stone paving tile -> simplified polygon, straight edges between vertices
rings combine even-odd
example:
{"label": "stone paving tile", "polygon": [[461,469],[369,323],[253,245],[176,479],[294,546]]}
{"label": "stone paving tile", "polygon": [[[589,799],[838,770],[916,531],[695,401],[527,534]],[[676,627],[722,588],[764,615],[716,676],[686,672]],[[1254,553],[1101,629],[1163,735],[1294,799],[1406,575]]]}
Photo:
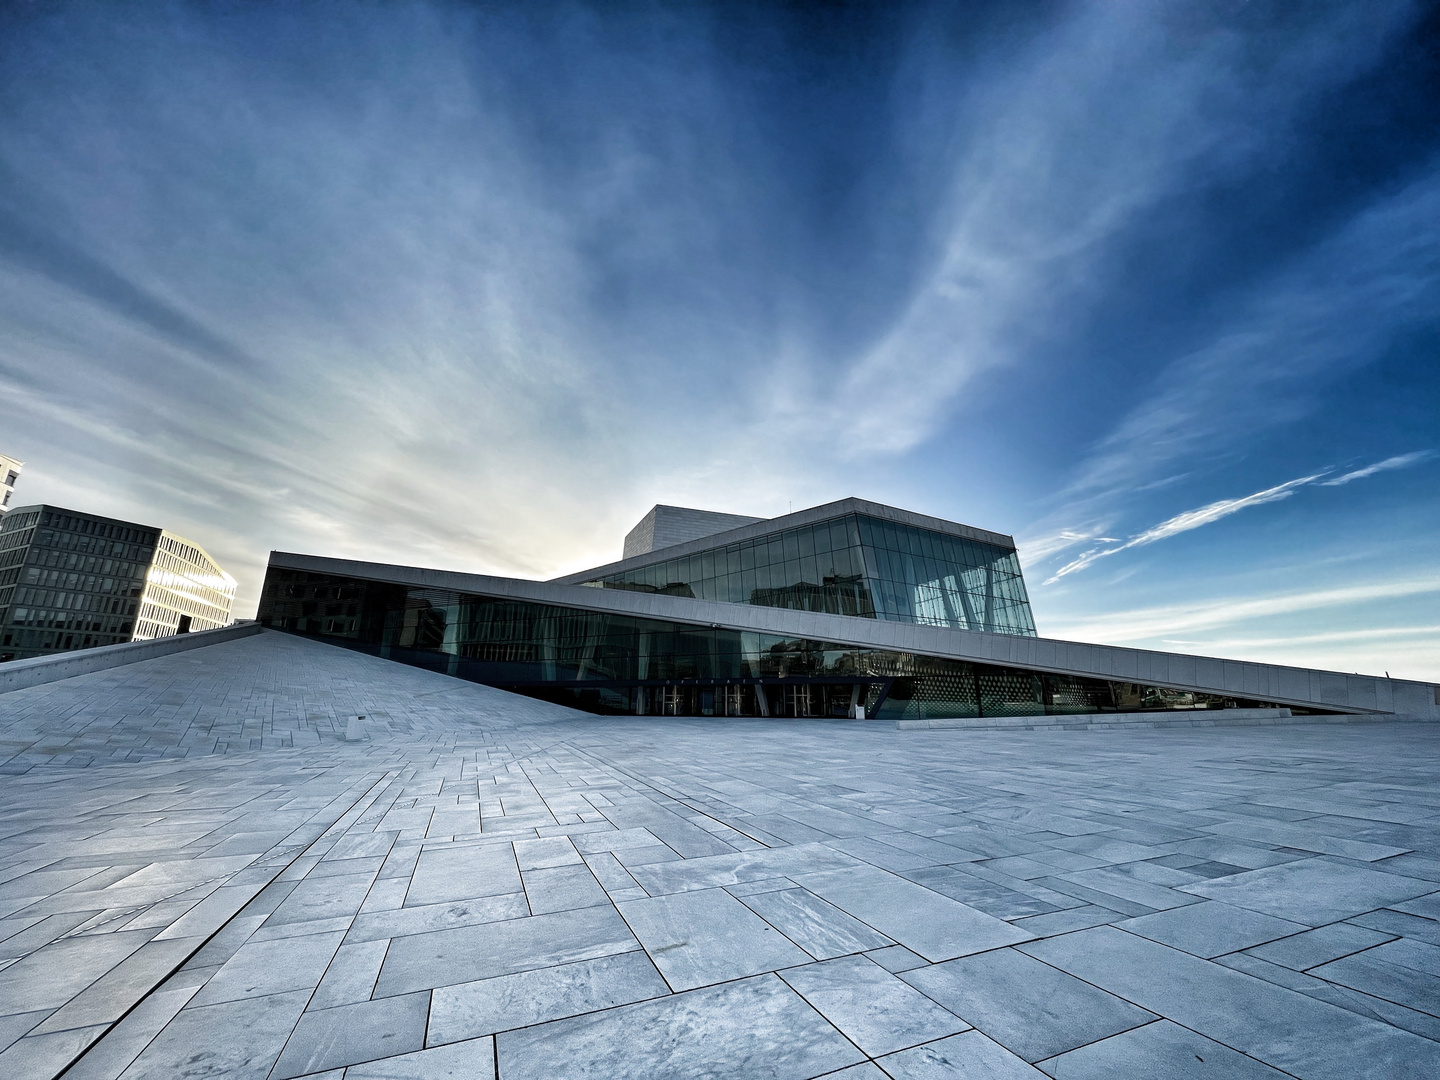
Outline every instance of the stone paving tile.
{"label": "stone paving tile", "polygon": [[[1310,969],[1308,974],[1440,1018],[1440,977],[1418,969],[1411,963],[1395,962],[1396,954],[1385,952],[1397,942],[1336,960]],[[1419,943],[1408,943],[1423,948],[1436,949]]]}
{"label": "stone paving tile", "polygon": [[345,1080],[494,1080],[494,1041],[488,1037],[429,1049],[349,1067],[344,1073]]}
{"label": "stone paving tile", "polygon": [[314,987],[318,984],[345,936],[341,931],[266,941],[250,941],[240,947],[236,952],[205,985],[193,1002],[197,1006]]}
{"label": "stone paving tile", "polygon": [[[596,717],[283,635],[268,634],[0,696],[0,1076],[72,1076],[80,1080],[220,1074],[358,1080],[452,1076],[525,1076],[1039,1076],[1028,1057],[1052,1075],[1432,1076],[1440,1056],[1434,987],[1440,980],[1440,797],[1434,724],[1105,732],[935,732],[920,740],[877,724]],[[345,740],[350,717],[364,714],[363,738]]]}
{"label": "stone paving tile", "polygon": [[773,973],[498,1035],[499,1075],[506,1080],[548,1080],[560,1076],[582,1080],[666,1080],[702,1076],[716,1080],[750,1080],[757,1077],[791,1080],[820,1076],[863,1060],[862,1053]]}
{"label": "stone paving tile", "polygon": [[1429,883],[1365,868],[1328,858],[1316,857],[1183,887],[1183,891],[1316,927],[1416,897],[1429,889]]}
{"label": "stone paving tile", "polygon": [[260,1076],[267,1075],[300,1019],[308,997],[308,990],[252,998],[195,1008],[182,1008],[120,1075],[127,1080],[167,1080],[182,1076]]}
{"label": "stone paving tile", "polygon": [[1247,822],[1228,822],[1204,827],[1208,831],[1220,835],[1261,842],[1270,845],[1350,858],[1370,862],[1405,853],[1409,848],[1369,843],[1336,836],[1326,829],[1324,824],[1312,820],[1289,825],[1264,825]]}
{"label": "stone paving tile", "polygon": [[487,896],[519,893],[524,890],[511,845],[490,845],[481,847],[448,847],[428,848],[420,854],[405,901],[405,907],[430,905]]}
{"label": "stone paving tile", "polygon": [[1207,959],[1306,931],[1306,926],[1230,905],[1212,901],[1185,908],[1175,908],[1115,923],[1119,928]]}
{"label": "stone paving tile", "polygon": [[1440,1040],[1440,1018],[1304,973],[1264,961],[1247,953],[1237,953],[1216,959],[1216,963],[1370,1018],[1433,1040]]}
{"label": "stone paving tile", "polygon": [[1356,916],[1346,922],[1351,925],[1363,927],[1391,935],[1400,935],[1435,945],[1440,945],[1440,922],[1391,909],[1382,909]]}
{"label": "stone paving tile", "polygon": [[388,996],[506,974],[626,952],[640,947],[625,921],[613,907],[580,909],[455,929],[435,931],[392,939],[377,981],[375,996]]}
{"label": "stone paving tile", "polygon": [[955,1034],[971,1026],[871,960],[862,956],[850,956],[795,968],[779,972],[786,983],[869,1056],[876,1057]]}
{"label": "stone paving tile", "polygon": [[4,1050],[33,1029],[51,1015],[53,1010],[40,1010],[32,1012],[14,1013],[0,1018],[0,1051]]}
{"label": "stone paving tile", "polygon": [[1058,1080],[1108,1080],[1120,1076],[1163,1077],[1167,1080],[1282,1080],[1286,1074],[1164,1019],[1100,1041],[1039,1063],[1039,1067]]}
{"label": "stone paving tile", "polygon": [[1299,971],[1308,969],[1372,947],[1393,939],[1393,935],[1348,923],[1335,923],[1247,949],[1249,955]]}
{"label": "stone paving tile", "polygon": [[801,886],[933,962],[1027,940],[1032,936],[980,911],[877,868],[866,867],[799,876],[795,879]]}
{"label": "stone paving tile", "polygon": [[1297,1076],[1339,1079],[1358,1076],[1413,1077],[1432,1076],[1440,1046],[1428,1040],[1111,927],[1100,927],[1024,945],[1027,953],[1199,1033]]}
{"label": "stone paving tile", "polygon": [[350,924],[346,939],[349,943],[409,936],[440,930],[479,925],[526,917],[532,913],[523,892],[499,896],[490,896],[450,903],[381,910],[357,915]]}
{"label": "stone paving tile", "polygon": [[435,989],[427,1040],[430,1046],[454,1042],[668,995],[671,990],[644,952],[633,952],[551,967]]}
{"label": "stone paving tile", "polygon": [[1402,903],[1389,904],[1387,906],[1404,913],[1408,913],[1435,920],[1440,920],[1440,892],[1432,892]]}
{"label": "stone paving tile", "polygon": [[902,973],[900,977],[1027,1062],[1037,1061],[1155,1020],[1154,1014],[1018,951],[1007,949],[988,952]]}
{"label": "stone paving tile", "polygon": [[615,905],[673,990],[680,991],[810,962],[811,957],[723,889],[707,889],[624,902]]}
{"label": "stone paving tile", "polygon": [[154,936],[152,931],[136,931],[77,937],[67,937],[48,944],[0,971],[0,1008],[7,1012],[58,1008],[66,1004],[124,960],[142,948]]}
{"label": "stone paving tile", "polygon": [[1040,1080],[1045,1075],[978,1031],[968,1031],[933,1043],[903,1051],[884,1058],[880,1062],[887,1075],[897,1080]]}
{"label": "stone paving tile", "polygon": [[174,989],[162,989],[148,995],[64,1075],[71,1080],[108,1080],[119,1075],[172,1019],[194,994],[194,986]]}
{"label": "stone paving tile", "polygon": [[527,899],[532,913],[537,914],[608,904],[609,898],[587,866],[582,863],[577,866],[560,866],[522,872]]}
{"label": "stone paving tile", "polygon": [[869,950],[884,949],[892,943],[888,938],[804,889],[786,888],[745,895],[740,898],[745,905],[817,960],[825,960]]}
{"label": "stone paving tile", "polygon": [[56,1076],[72,1061],[95,1045],[108,1028],[103,1025],[40,1034],[32,1034],[22,1038],[0,1053],[0,1075],[7,1077],[43,1077]]}
{"label": "stone paving tile", "polygon": [[307,1008],[292,1033],[270,1075],[275,1080],[281,1080],[416,1051],[423,1047],[430,1004],[429,991],[321,1009]]}

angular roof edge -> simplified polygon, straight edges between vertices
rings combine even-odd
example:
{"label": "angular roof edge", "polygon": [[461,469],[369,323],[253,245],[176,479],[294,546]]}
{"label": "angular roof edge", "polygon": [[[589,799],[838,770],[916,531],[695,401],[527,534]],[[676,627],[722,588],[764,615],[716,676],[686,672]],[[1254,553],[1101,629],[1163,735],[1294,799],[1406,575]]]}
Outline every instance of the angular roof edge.
{"label": "angular roof edge", "polygon": [[1344,712],[1398,715],[1440,721],[1440,701],[1435,684],[1211,657],[927,626],[859,617],[736,604],[566,584],[364,562],[274,551],[269,566],[296,570],[647,618],[705,627],[735,629],[865,648],[886,649],[937,657],[1227,695]]}
{"label": "angular roof edge", "polygon": [[115,518],[108,515],[78,510],[57,504],[42,503],[16,506],[7,508],[9,514],[27,511],[43,511],[56,512],[82,518],[91,519],[138,529],[154,531],[158,534],[163,531],[162,527],[132,520]]}
{"label": "angular roof edge", "polygon": [[849,513],[856,513],[989,544],[1009,550],[1015,550],[1014,539],[1010,536],[854,497],[840,500],[754,523],[552,579],[555,584],[574,584],[607,574],[630,570],[792,528],[816,523]]}

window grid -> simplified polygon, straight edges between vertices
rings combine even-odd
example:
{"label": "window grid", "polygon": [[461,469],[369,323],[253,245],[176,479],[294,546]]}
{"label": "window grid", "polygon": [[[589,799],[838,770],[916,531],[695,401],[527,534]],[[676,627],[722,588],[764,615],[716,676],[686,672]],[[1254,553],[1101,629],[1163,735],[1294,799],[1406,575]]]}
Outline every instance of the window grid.
{"label": "window grid", "polygon": [[1209,708],[1252,703],[1225,697],[847,645],[397,585],[270,568],[257,613],[262,625],[309,635],[470,680],[574,704],[598,712],[662,712],[673,715],[844,715],[857,694],[871,715],[895,719],[1031,715]]}
{"label": "window grid", "polygon": [[965,629],[1034,636],[1035,628],[1016,552],[995,545],[854,514],[601,577],[585,585],[690,597],[707,600],[852,615]]}

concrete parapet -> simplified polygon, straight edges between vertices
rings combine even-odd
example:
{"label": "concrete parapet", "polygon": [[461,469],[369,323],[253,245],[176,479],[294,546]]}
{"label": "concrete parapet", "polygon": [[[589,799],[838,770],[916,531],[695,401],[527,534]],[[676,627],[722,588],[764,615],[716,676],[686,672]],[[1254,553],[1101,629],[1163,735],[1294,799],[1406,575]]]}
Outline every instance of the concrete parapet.
{"label": "concrete parapet", "polygon": [[0,664],[0,694],[203,647],[261,633],[263,629],[258,622],[246,621],[222,628],[142,641],[103,646],[55,655],[11,661]]}

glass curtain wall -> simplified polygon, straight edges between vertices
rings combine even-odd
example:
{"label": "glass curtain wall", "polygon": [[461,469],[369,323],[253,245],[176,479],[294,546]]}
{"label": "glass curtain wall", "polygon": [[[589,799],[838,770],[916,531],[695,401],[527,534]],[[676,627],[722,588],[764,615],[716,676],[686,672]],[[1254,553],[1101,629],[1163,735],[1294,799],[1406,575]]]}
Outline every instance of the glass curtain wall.
{"label": "glass curtain wall", "polygon": [[[319,637],[391,659],[603,713],[758,716],[849,716],[862,703],[868,715],[891,719],[1009,716],[1116,711],[1121,684],[875,649],[397,585],[270,568],[257,614],[262,625]],[[1195,694],[1163,699],[1151,694],[1152,708],[1218,708],[1231,700]]]}
{"label": "glass curtain wall", "polygon": [[868,617],[956,628],[1035,636],[1035,628],[1016,552],[994,545],[852,513],[817,525],[805,526],[601,577],[583,584],[719,601]]}

